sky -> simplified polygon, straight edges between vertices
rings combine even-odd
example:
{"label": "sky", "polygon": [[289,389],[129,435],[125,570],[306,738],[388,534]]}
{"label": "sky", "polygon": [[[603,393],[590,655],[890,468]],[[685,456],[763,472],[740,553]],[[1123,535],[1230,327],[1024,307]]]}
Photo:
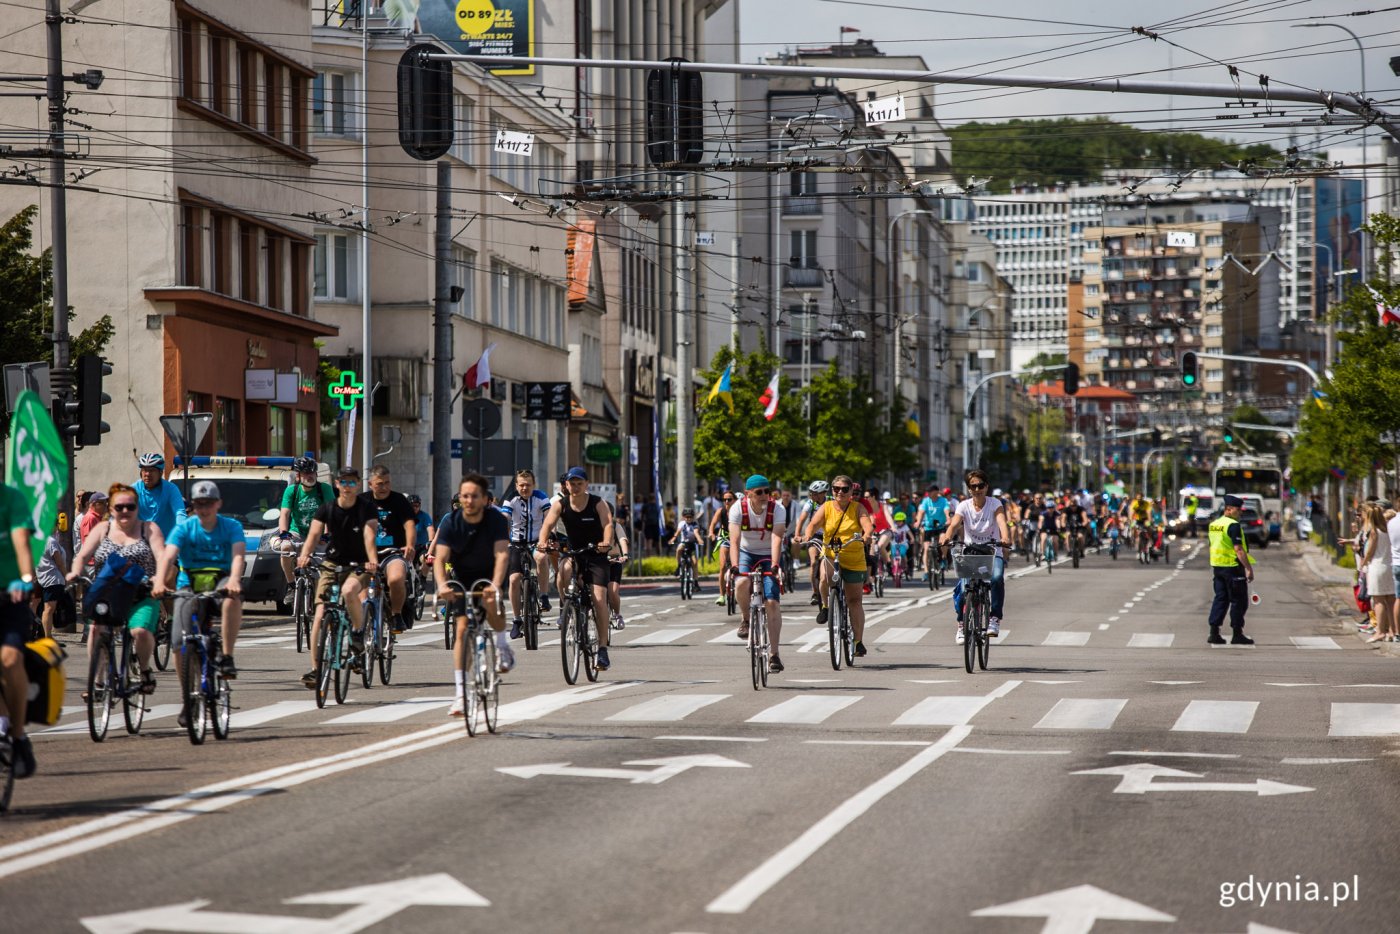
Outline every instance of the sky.
{"label": "sky", "polygon": [[[1236,65],[1243,86],[1259,88],[1258,74],[1268,75],[1270,85],[1352,92],[1361,90],[1361,58],[1355,41],[1340,28],[1289,28],[1298,23],[1331,22],[1352,29],[1365,47],[1365,92],[1384,110],[1400,113],[1400,80],[1390,71],[1389,58],[1400,54],[1400,5],[1362,16],[1346,15],[1367,8],[1360,0],[1245,0],[1241,2],[1182,1],[1169,7],[1158,0],[1074,0],[980,0],[976,4],[947,0],[733,0],[739,3],[742,60],[755,63],[765,55],[802,46],[828,46],[841,41],[840,26],[859,28],[844,39],[871,39],[882,53],[922,56],[931,70],[1068,77],[1136,77],[1144,80],[1220,84],[1231,83],[1227,65]],[[1124,122],[1157,128],[1170,127],[1283,147],[1291,131],[1261,124],[1291,121],[1302,105],[1286,105],[1283,119],[1220,120],[1217,115],[1243,112],[1218,99],[944,85],[936,89],[936,117],[944,124],[1023,117],[1107,115]],[[1328,127],[1293,131],[1305,137],[1300,142],[1333,151],[1359,144],[1357,134]],[[1163,37],[1156,40],[1131,33],[1138,25]],[[1373,134],[1370,160],[1380,161]]]}

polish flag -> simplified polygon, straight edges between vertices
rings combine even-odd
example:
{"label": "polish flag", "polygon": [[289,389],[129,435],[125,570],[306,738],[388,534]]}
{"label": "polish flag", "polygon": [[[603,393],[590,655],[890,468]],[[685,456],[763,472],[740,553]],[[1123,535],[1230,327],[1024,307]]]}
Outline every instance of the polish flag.
{"label": "polish flag", "polygon": [[495,345],[494,341],[483,350],[479,359],[466,372],[463,379],[465,389],[471,390],[490,384],[491,376],[489,365],[489,356]]}
{"label": "polish flag", "polygon": [[758,401],[765,406],[764,414],[766,419],[770,421],[775,417],[778,408],[780,371],[775,371],[774,375]]}
{"label": "polish flag", "polygon": [[1368,285],[1367,288],[1375,298],[1380,327],[1392,324],[1400,325],[1400,306],[1394,306],[1388,305],[1383,297],[1373,288]]}

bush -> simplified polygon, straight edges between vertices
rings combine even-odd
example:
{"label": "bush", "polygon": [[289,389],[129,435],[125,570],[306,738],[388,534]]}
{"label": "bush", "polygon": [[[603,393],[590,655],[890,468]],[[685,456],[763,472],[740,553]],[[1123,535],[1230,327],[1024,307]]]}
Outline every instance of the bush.
{"label": "bush", "polygon": [[[674,556],[643,557],[637,576],[648,577],[675,576],[677,568],[677,562]],[[702,555],[697,565],[697,570],[700,575],[717,574],[719,570],[719,561]]]}

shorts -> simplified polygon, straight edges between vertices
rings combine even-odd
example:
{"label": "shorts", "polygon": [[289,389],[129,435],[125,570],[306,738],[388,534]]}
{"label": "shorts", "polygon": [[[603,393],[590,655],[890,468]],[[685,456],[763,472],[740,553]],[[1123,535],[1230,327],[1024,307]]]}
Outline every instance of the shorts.
{"label": "shorts", "polygon": [[574,559],[574,568],[580,579],[596,587],[606,587],[609,581],[609,562],[606,555],[595,553],[580,556]]}
{"label": "shorts", "polygon": [[[748,573],[760,569],[771,568],[771,557],[754,555],[741,549],[738,571],[742,573]],[[780,596],[777,575],[763,577],[764,600],[769,601],[778,601]]]}
{"label": "shorts", "polygon": [[30,637],[34,621],[34,617],[26,602],[14,603],[10,601],[8,593],[0,593],[0,647],[10,647],[21,650]]}
{"label": "shorts", "polygon": [[[339,576],[340,571],[332,565],[323,565],[319,571],[314,598],[315,602],[323,604],[331,602],[330,593]],[[367,571],[347,576],[358,579],[362,587],[368,587],[369,575]]]}
{"label": "shorts", "polygon": [[838,567],[839,575],[841,580],[844,584],[857,585],[862,585],[866,583],[868,579],[868,570],[851,570],[844,568]]}
{"label": "shorts", "polygon": [[921,530],[921,540],[925,543],[932,541],[936,541],[942,534],[946,527],[941,526],[937,526],[932,529],[925,529]]}
{"label": "shorts", "polygon": [[379,548],[377,545],[378,564],[381,571],[385,570],[393,561],[402,561],[407,565],[408,562],[399,546],[391,546],[384,548]]}
{"label": "shorts", "polygon": [[[171,633],[172,646],[181,646],[193,616],[197,599],[192,597],[177,597],[174,602]],[[229,577],[223,575],[209,589],[223,589],[229,582]],[[206,634],[211,631],[207,620],[202,628]],[[215,605],[222,607],[223,598],[214,598]],[[200,571],[189,572],[194,579],[202,575]],[[205,589],[196,584],[196,590]],[[133,625],[129,618],[128,627]]]}
{"label": "shorts", "polygon": [[128,630],[142,629],[152,633],[156,632],[161,610],[159,601],[148,597],[134,604],[129,611],[127,618],[127,626]]}
{"label": "shorts", "polygon": [[609,584],[620,584],[623,576],[623,563],[620,561],[608,561]]}
{"label": "shorts", "polygon": [[510,544],[507,577],[511,577],[525,572],[527,566],[533,567],[533,554],[535,547],[535,542],[514,542]]}
{"label": "shorts", "polygon": [[54,585],[43,587],[42,594],[42,602],[47,603],[55,603],[62,599],[66,589],[66,585]]}
{"label": "shorts", "polygon": [[289,530],[287,539],[274,536],[271,540],[270,544],[273,549],[281,552],[294,554],[299,552],[301,547],[304,542],[304,534],[299,533],[294,530]]}

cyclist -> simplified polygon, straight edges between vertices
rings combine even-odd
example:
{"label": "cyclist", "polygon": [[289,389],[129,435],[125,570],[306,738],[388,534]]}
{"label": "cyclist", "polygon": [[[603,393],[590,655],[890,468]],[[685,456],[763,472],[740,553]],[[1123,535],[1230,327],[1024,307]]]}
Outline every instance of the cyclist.
{"label": "cyclist", "polygon": [[[776,572],[780,562],[781,549],[788,520],[784,507],[771,496],[771,485],[766,477],[755,473],[746,479],[744,497],[729,509],[730,563],[741,573],[755,572],[766,568]],[[763,577],[763,594],[771,649],[769,672],[781,672],[784,667],[777,653],[780,642],[781,624],[778,577],[774,575]],[[740,639],[747,641],[752,578],[745,577],[738,580],[736,594],[741,620],[737,634]]]}
{"label": "cyclist", "polygon": [[[1004,508],[1000,500],[987,495],[989,483],[987,475],[983,470],[975,468],[965,473],[965,483],[971,498],[962,501],[955,509],[947,530],[939,541],[946,546],[960,530],[964,544],[982,544],[1008,540],[1009,535]],[[1005,558],[1001,546],[994,548],[993,575],[991,594],[992,604],[988,621],[988,636],[999,636],[1004,609],[1005,583]],[[960,578],[954,586],[954,602],[957,619],[956,643],[960,645],[965,642],[962,601],[962,581]],[[1052,502],[1042,517],[1046,514],[1053,514],[1054,510]]]}
{"label": "cyclist", "polygon": [[[99,572],[113,554],[120,553],[129,561],[138,565],[154,580],[157,571],[158,557],[165,549],[165,541],[154,522],[143,521],[138,518],[139,502],[136,490],[124,484],[114,484],[107,493],[111,506],[112,522],[98,524],[82,543],[67,576],[68,581],[75,581],[82,573],[90,560]],[[156,683],[151,667],[160,608],[155,598],[143,598],[128,610],[126,625],[132,636],[142,674],[142,692],[149,695],[155,691]]]}
{"label": "cyclist", "polygon": [[625,629],[625,621],[621,613],[620,588],[624,566],[630,559],[631,546],[624,522],[614,515],[613,520],[614,539],[608,555],[609,568],[608,598],[612,628],[618,630]]}
{"label": "cyclist", "polygon": [[902,579],[908,568],[910,545],[912,538],[912,533],[907,523],[907,515],[902,511],[896,511],[893,517],[894,522],[890,547],[891,551],[891,566],[896,586],[902,586]]}
{"label": "cyclist", "polygon": [[[181,522],[170,535],[159,558],[151,596],[159,599],[167,589],[168,575],[177,558],[184,555],[178,582],[180,588],[194,591],[225,590],[228,596],[220,600],[222,615],[222,656],[216,661],[221,676],[227,680],[238,678],[233,652],[241,623],[241,583],[244,571],[246,546],[242,524],[230,517],[220,515],[218,509],[222,502],[219,489],[213,481],[201,480],[191,486],[191,498],[194,514]],[[172,646],[181,646],[195,608],[194,599],[186,597],[175,600],[171,628]],[[175,657],[182,684],[185,661],[182,650]]]}
{"label": "cyclist", "polygon": [[428,552],[428,546],[435,533],[435,527],[431,515],[423,509],[421,497],[416,494],[409,494],[407,498],[410,506],[415,512],[415,554],[420,563]]}
{"label": "cyclist", "polygon": [[318,482],[318,463],[310,457],[302,456],[293,461],[294,482],[284,491],[280,507],[278,533],[273,547],[281,553],[280,563],[288,584],[294,583],[295,556],[309,529],[311,522],[319,509],[334,499],[335,494],[329,483]]}
{"label": "cyclist", "polygon": [[1084,530],[1087,523],[1087,513],[1081,502],[1073,495],[1067,495],[1061,510],[1061,516],[1065,524],[1065,529],[1070,538],[1070,543],[1082,553],[1085,546]]}
{"label": "cyclist", "polygon": [[403,611],[407,593],[407,568],[414,558],[414,548],[416,541],[416,512],[403,494],[391,490],[390,468],[380,464],[369,469],[368,490],[359,496],[378,512],[376,546],[381,553],[383,574],[389,590],[390,615],[393,631],[397,633],[412,627],[412,620]]}
{"label": "cyclist", "polygon": [[[840,545],[836,555],[837,569],[845,595],[853,634],[856,641],[855,653],[864,657],[866,651],[862,641],[865,618],[863,591],[868,576],[865,546],[859,539],[867,540],[874,535],[874,523],[869,513],[856,497],[859,488],[849,476],[837,475],[831,483],[832,498],[813,516],[812,523],[822,529],[822,539],[830,546]],[[829,615],[830,591],[833,581],[823,572],[821,583],[821,601],[816,620],[818,625],[825,625]]]}
{"label": "cyclist", "polygon": [[513,617],[510,639],[518,639],[523,636],[522,595],[522,579],[525,561],[535,562],[541,612],[549,612],[550,604],[545,589],[548,579],[549,561],[547,556],[536,553],[540,529],[550,504],[549,497],[536,487],[536,477],[530,469],[523,469],[516,473],[514,479],[515,495],[502,503],[502,512],[510,522],[509,594]]}
{"label": "cyclist", "polygon": [[951,491],[945,487],[940,494],[936,487],[931,485],[926,489],[915,516],[915,525],[920,529],[924,569],[923,580],[927,580],[933,567],[933,562],[940,559],[938,555],[933,554],[934,544],[947,525],[950,506],[947,496]]}
{"label": "cyclist", "polygon": [[613,528],[611,509],[600,497],[589,492],[587,474],[583,467],[570,467],[565,478],[569,494],[551,504],[541,529],[540,542],[548,542],[550,535],[561,522],[567,535],[567,547],[582,553],[574,561],[561,563],[558,581],[561,597],[574,573],[578,573],[580,586],[590,586],[599,640],[596,665],[601,672],[610,668],[608,615],[606,610],[609,572],[606,555],[612,548]]}
{"label": "cyclist", "polygon": [[1122,511],[1124,516],[1130,521],[1134,537],[1134,548],[1140,551],[1143,538],[1148,536],[1151,519],[1152,503],[1140,492],[1135,495],[1131,501],[1125,504]]}
{"label": "cyclist", "polygon": [[1047,494],[1043,501],[1037,504],[1035,515],[1037,519],[1037,533],[1035,541],[1035,555],[1038,562],[1045,549],[1045,541],[1047,537],[1054,537],[1057,551],[1062,548],[1059,521],[1059,513],[1053,495]]}
{"label": "cyclist", "polygon": [[[828,499],[829,485],[825,480],[812,481],[808,488],[809,498],[800,508],[795,524],[794,537],[797,542],[806,542],[813,539],[820,539],[825,531],[820,527],[814,527],[812,519]],[[817,606],[821,604],[820,589],[820,547],[814,544],[807,547],[809,560],[811,587],[812,591],[811,604]]]}
{"label": "cyclist", "polygon": [[720,556],[719,587],[720,592],[715,601],[715,605],[724,605],[726,598],[725,593],[728,573],[730,566],[730,557],[728,516],[736,500],[735,494],[726,489],[722,498],[723,508],[715,512],[710,521],[707,539],[714,543],[713,549]]}
{"label": "cyclist", "polygon": [[[676,546],[676,553],[677,566],[676,575],[679,579],[682,557],[688,554],[693,564],[697,560],[698,542],[700,531],[695,521],[695,514],[693,508],[685,508],[682,513],[682,518],[668,544]],[[695,590],[699,591],[698,573],[697,569],[695,585]]]}
{"label": "cyclist", "polygon": [[[499,654],[498,673],[505,674],[513,668],[515,661],[506,631],[501,595],[510,561],[510,521],[501,513],[487,505],[488,483],[485,477],[474,473],[463,476],[457,496],[462,507],[442,524],[435,549],[434,572],[438,601],[452,601],[459,595],[447,583],[447,564],[451,565],[453,578],[469,591],[480,581],[490,581],[480,589],[486,620],[495,634]],[[464,716],[468,641],[466,608],[463,604],[457,608],[454,662],[455,701],[449,711],[450,717]]]}
{"label": "cyclist", "polygon": [[[326,564],[320,569],[315,596],[316,608],[313,621],[310,646],[318,646],[326,606],[339,568],[353,564],[362,566],[364,571],[350,574],[341,586],[341,595],[351,626],[352,653],[358,658],[363,652],[363,604],[360,596],[368,585],[369,576],[379,567],[376,540],[378,518],[376,509],[359,497],[360,473],[355,468],[343,467],[336,475],[336,498],[319,509],[313,518],[298,559],[298,567],[306,567],[324,536],[326,543]],[[317,659],[313,658],[313,668],[303,675],[303,684],[314,690],[317,680]]]}
{"label": "cyclist", "polygon": [[30,540],[33,529],[32,514],[26,499],[19,490],[0,483],[0,580],[5,581],[5,590],[0,593],[0,681],[4,682],[0,696],[0,737],[10,736],[15,755],[14,772],[15,778],[27,778],[35,772],[36,766],[32,745],[25,728],[29,683],[24,663],[23,649],[33,623],[33,616],[28,606],[29,597],[35,586],[35,568]]}
{"label": "cyclist", "polygon": [[133,484],[138,496],[139,518],[143,521],[154,521],[167,539],[178,523],[188,515],[183,497],[177,485],[163,479],[165,462],[162,453],[152,452],[141,455],[138,459],[139,481]]}

